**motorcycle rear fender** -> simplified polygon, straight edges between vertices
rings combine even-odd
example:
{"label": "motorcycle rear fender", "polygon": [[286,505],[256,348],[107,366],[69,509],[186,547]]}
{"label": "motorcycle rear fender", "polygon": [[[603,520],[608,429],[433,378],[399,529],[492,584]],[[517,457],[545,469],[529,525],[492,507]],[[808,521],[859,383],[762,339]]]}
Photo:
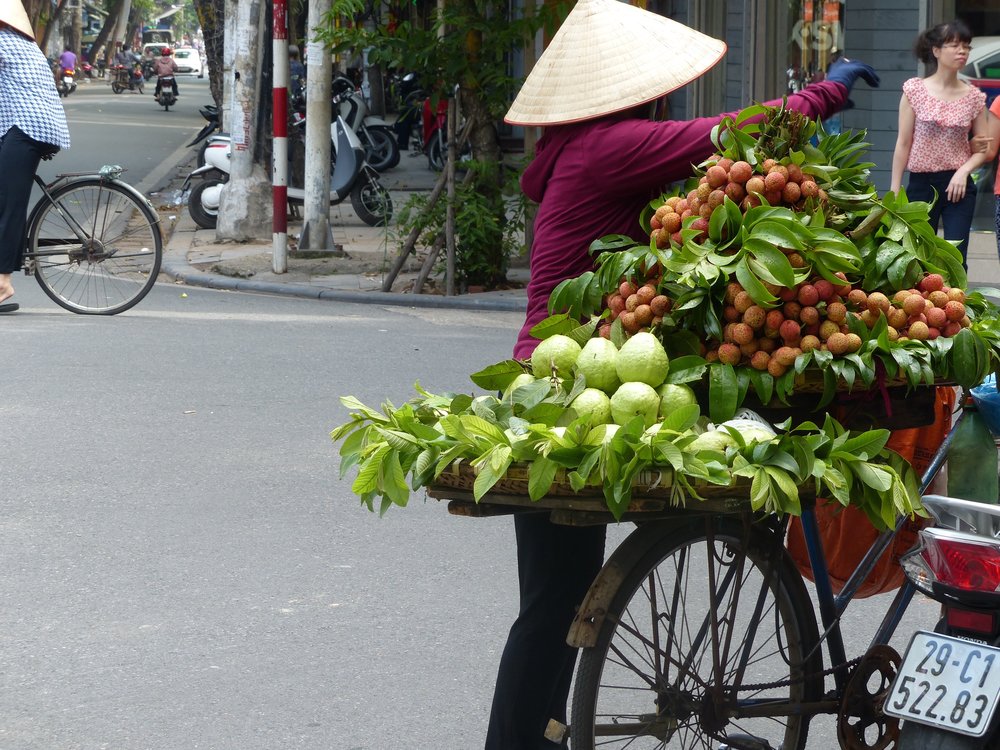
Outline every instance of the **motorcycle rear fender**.
{"label": "motorcycle rear fender", "polygon": [[187,190],[189,185],[195,177],[205,177],[211,173],[215,172],[224,177],[226,173],[214,166],[209,164],[203,166],[198,168],[190,173],[185,180],[181,188],[182,192]]}
{"label": "motorcycle rear fender", "polygon": [[368,116],[364,118],[363,125],[366,127],[391,127],[389,123],[380,117],[374,116]]}

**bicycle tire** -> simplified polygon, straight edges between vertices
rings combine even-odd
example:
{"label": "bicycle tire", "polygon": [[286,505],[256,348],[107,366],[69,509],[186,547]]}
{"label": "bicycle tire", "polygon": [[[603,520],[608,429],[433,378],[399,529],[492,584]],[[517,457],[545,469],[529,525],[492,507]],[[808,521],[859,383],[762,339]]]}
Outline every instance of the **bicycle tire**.
{"label": "bicycle tire", "polygon": [[[43,291],[61,307],[79,314],[114,315],[132,308],[148,293],[157,278],[162,261],[162,240],[158,217],[150,205],[128,186],[95,178],[82,178],[66,183],[51,192],[53,203],[43,196],[33,211],[28,235],[27,258]],[[81,242],[73,225],[79,226],[88,237]]]}
{"label": "bicycle tire", "polygon": [[[797,703],[821,699],[823,691],[822,664],[815,615],[804,582],[782,546],[782,534],[741,523],[740,519],[705,517],[684,524],[664,523],[663,532],[624,577],[612,599],[594,646],[582,650],[572,703],[571,746],[576,750],[662,748],[767,747],[800,750],[805,747],[810,717],[781,715],[779,706],[769,715],[767,702]],[[707,591],[719,591],[722,611],[713,624]],[[714,656],[718,654],[725,678],[721,684],[713,676]],[[741,663],[745,673],[731,685],[727,682]],[[749,712],[752,704],[757,716],[733,716],[736,711]],[[763,683],[788,683],[771,689],[759,687]]]}

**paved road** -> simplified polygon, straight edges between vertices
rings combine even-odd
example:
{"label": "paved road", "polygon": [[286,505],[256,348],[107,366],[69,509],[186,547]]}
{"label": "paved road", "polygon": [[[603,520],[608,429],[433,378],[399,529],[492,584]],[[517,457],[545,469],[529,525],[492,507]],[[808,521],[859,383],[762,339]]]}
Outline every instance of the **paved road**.
{"label": "paved road", "polygon": [[176,160],[174,154],[191,140],[205,122],[197,110],[211,101],[207,80],[194,77],[179,77],[178,83],[181,96],[176,106],[167,112],[157,105],[152,95],[156,81],[147,82],[144,95],[128,91],[115,95],[107,83],[99,79],[78,85],[78,90],[63,100],[71,132],[71,148],[57,155],[51,162],[43,163],[39,173],[47,180],[57,173],[92,171],[104,164],[117,163],[127,167],[125,179],[145,192],[151,190],[165,176]]}

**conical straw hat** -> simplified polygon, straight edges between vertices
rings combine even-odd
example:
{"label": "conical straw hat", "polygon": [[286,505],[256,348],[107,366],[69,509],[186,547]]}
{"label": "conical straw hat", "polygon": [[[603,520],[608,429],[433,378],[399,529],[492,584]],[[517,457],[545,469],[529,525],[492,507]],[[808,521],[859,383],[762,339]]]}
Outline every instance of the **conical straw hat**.
{"label": "conical straw hat", "polygon": [[579,0],[527,77],[505,118],[510,124],[543,126],[581,121],[624,110],[656,99],[696,79],[716,64],[727,50],[725,43],[670,19],[615,0]]}
{"label": "conical straw hat", "polygon": [[0,0],[0,21],[20,32],[31,39],[35,39],[35,35],[31,23],[25,10],[20,0]]}

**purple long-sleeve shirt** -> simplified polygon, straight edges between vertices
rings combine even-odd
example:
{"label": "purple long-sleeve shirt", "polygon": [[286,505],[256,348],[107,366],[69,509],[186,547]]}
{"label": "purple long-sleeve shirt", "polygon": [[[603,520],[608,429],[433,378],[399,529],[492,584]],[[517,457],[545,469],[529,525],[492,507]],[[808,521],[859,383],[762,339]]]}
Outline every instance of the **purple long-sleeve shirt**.
{"label": "purple long-sleeve shirt", "polygon": [[[587,251],[591,241],[609,234],[625,234],[639,241],[648,241],[637,220],[643,207],[669,184],[692,175],[692,167],[715,152],[709,133],[727,114],[687,121],[660,121],[608,118],[548,128],[537,144],[536,155],[522,176],[521,185],[526,196],[539,204],[535,221],[525,323],[519,333],[513,356],[526,359],[539,342],[528,334],[532,327],[546,317],[549,295],[559,283],[593,269],[593,259]],[[844,85],[827,81],[811,85],[787,99],[789,107],[814,118],[826,118],[844,108],[849,93]]]}

